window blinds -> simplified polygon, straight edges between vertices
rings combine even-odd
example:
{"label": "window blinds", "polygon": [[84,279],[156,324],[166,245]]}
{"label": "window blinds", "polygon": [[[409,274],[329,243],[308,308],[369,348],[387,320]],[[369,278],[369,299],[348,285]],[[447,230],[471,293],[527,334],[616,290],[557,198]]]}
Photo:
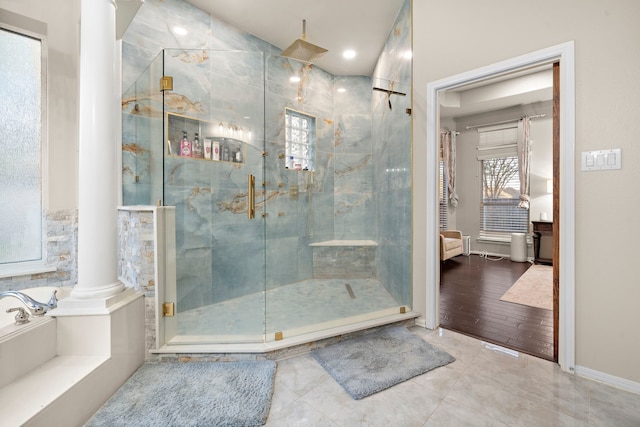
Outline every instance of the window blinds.
{"label": "window blinds", "polygon": [[448,184],[446,180],[446,175],[444,171],[444,162],[441,160],[439,163],[439,212],[440,230],[446,230],[448,226]]}
{"label": "window blinds", "polygon": [[477,155],[478,160],[482,160],[491,158],[517,155],[518,122],[514,122],[508,124],[491,126],[478,128],[478,137]]}
{"label": "window blinds", "polygon": [[481,193],[480,226],[480,237],[497,239],[506,233],[517,232],[528,232],[529,210],[518,208],[520,183],[518,171],[517,147],[518,131],[518,121],[510,123],[478,128],[478,159],[480,163],[482,180]]}

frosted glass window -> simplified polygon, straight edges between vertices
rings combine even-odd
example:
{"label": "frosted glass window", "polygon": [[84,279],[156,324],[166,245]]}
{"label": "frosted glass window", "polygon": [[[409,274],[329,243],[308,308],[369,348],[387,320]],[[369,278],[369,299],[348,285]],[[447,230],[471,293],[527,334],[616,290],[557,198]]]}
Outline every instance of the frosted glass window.
{"label": "frosted glass window", "polygon": [[288,169],[313,171],[315,168],[315,129],[316,121],[315,117],[304,114],[290,109],[286,109],[286,114],[285,167]]}
{"label": "frosted glass window", "polygon": [[0,28],[0,50],[2,58],[0,62],[0,236],[0,265],[14,263],[39,260],[43,259],[42,238],[42,175],[41,162],[42,54],[41,41],[27,36]]}

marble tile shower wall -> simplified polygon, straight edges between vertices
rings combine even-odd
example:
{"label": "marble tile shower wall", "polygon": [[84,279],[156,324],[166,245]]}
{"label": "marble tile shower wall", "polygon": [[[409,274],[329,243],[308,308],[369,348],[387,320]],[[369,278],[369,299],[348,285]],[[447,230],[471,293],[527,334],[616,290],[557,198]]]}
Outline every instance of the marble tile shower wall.
{"label": "marble tile shower wall", "polygon": [[[274,287],[312,277],[312,252],[308,245],[312,241],[339,239],[378,239],[378,208],[385,204],[373,198],[376,170],[388,166],[388,159],[376,162],[372,132],[372,98],[370,77],[335,77],[318,68],[277,56],[280,50],[211,16],[181,0],[146,0],[123,38],[123,87],[147,94],[134,113],[133,104],[123,101],[123,175],[125,204],[153,204],[162,197],[165,205],[176,205],[179,308],[183,310],[261,290],[265,267],[267,287]],[[162,99],[156,87],[163,65],[165,74],[174,76],[174,90],[165,94],[165,106],[169,111],[204,120],[233,122],[251,128],[253,135],[246,149],[244,163],[218,163],[168,158],[163,168],[161,158],[162,146],[150,145],[150,141],[162,141]],[[316,169],[313,173],[287,171],[278,155],[284,153],[284,118],[285,106],[316,117],[317,132]],[[266,214],[266,234],[260,221],[248,222],[246,218],[246,173],[257,175],[257,215]],[[175,24],[188,29],[190,35],[183,39],[169,31]],[[382,131],[389,136],[398,131],[391,118],[383,118],[390,128]],[[152,178],[160,175],[164,169],[164,192]],[[288,78],[294,75],[301,77],[300,83],[291,84]],[[348,88],[344,95],[334,92],[340,86]],[[266,260],[263,254],[263,235],[267,240]],[[216,284],[233,282],[232,286],[212,288]],[[235,267],[238,259],[244,259],[242,268]],[[399,135],[408,135],[408,123]],[[262,157],[262,140],[268,156]],[[157,57],[164,49],[164,58]],[[266,166],[262,175],[262,161]]]}
{"label": "marble tile shower wall", "polygon": [[[268,198],[267,209],[267,287],[271,288],[280,285],[295,282],[312,277],[312,252],[309,242],[330,239],[334,234],[334,88],[334,79],[332,75],[318,68],[274,55],[268,55],[266,63],[266,94],[265,113],[266,133],[265,137],[266,151],[274,154],[267,157],[265,166]],[[314,172],[296,172],[285,169],[283,160],[278,157],[285,154],[285,107],[316,117],[316,167]],[[300,76],[300,82],[294,84],[288,83],[292,75]]]}
{"label": "marble tile shower wall", "polygon": [[342,93],[335,93],[335,116],[336,120],[334,144],[335,148],[334,218],[335,238],[341,240],[376,240],[377,217],[374,213],[372,200],[373,188],[373,148],[371,102],[372,98],[371,77],[353,77],[337,76],[335,84],[336,88],[343,87],[348,89]]}
{"label": "marble tile shower wall", "polygon": [[389,96],[382,92],[375,92],[372,102],[373,179],[373,202],[378,221],[376,241],[378,242],[377,261],[378,277],[395,299],[402,304],[411,305],[411,243],[412,239],[411,220],[411,120],[406,111],[411,105],[411,34],[410,1],[405,1],[400,11],[373,73],[373,86],[389,89],[406,94],[406,96],[394,95]]}
{"label": "marble tile shower wall", "polygon": [[77,284],[77,244],[78,214],[76,210],[60,210],[45,213],[47,264],[56,267],[56,271],[29,275],[14,276],[0,279],[0,291],[17,290],[43,286],[69,286]]}

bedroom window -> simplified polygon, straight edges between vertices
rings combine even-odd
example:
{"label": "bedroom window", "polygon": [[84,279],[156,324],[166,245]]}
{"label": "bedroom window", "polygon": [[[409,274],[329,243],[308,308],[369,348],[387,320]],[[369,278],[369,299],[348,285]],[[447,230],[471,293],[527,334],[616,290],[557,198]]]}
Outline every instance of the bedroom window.
{"label": "bedroom window", "polygon": [[440,230],[447,230],[448,224],[448,185],[444,168],[444,162],[440,160],[439,165],[439,214]]}
{"label": "bedroom window", "polygon": [[529,210],[518,208],[520,190],[520,184],[518,172],[518,161],[517,156],[507,156],[485,159],[481,160],[482,191],[481,198],[480,224],[481,232],[488,234],[497,233],[528,232]]}
{"label": "bedroom window", "polygon": [[315,168],[315,150],[316,128],[316,118],[312,116],[287,108],[285,109],[286,121],[285,157],[286,155],[285,166],[287,169],[313,171]]}
{"label": "bedroom window", "polygon": [[517,149],[518,129],[518,121],[478,128],[478,144],[477,149],[481,181],[480,192],[480,227],[479,238],[494,241],[509,241],[511,232],[528,232],[529,224],[529,210],[519,208],[520,185]]}

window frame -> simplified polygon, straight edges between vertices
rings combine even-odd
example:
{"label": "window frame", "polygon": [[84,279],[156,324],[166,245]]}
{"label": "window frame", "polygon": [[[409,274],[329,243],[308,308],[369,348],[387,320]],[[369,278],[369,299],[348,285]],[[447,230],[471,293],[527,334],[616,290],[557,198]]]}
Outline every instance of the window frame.
{"label": "window frame", "polygon": [[[479,238],[484,240],[503,241],[509,242],[511,233],[528,233],[529,215],[529,210],[522,210],[526,212],[526,219],[519,227],[508,230],[493,230],[484,228],[484,212],[485,206],[490,205],[496,206],[498,204],[485,204],[484,171],[484,166],[483,162],[503,158],[513,158],[519,170],[517,153],[506,155],[497,155],[490,157],[485,157],[478,160],[480,181],[480,205],[479,220],[480,224],[479,231]],[[504,198],[506,207],[518,209],[519,197],[517,198]],[[519,175],[517,171],[514,177],[519,184]],[[492,198],[494,200],[503,198]],[[519,190],[519,186],[515,190]],[[510,182],[514,179],[512,178]]]}
{"label": "window frame", "polygon": [[[285,148],[284,146],[285,154],[285,169],[293,171],[315,171],[315,162],[317,133],[317,117],[304,112],[287,107],[285,107]],[[308,143],[300,142],[294,142],[288,138],[290,128],[287,118],[292,117],[298,117],[310,119],[312,126],[309,131],[310,135]],[[309,146],[310,155],[307,160],[309,165],[307,168],[302,167],[298,169],[294,167],[288,167],[287,165],[291,156],[288,148],[290,144],[305,145]]]}
{"label": "window frame", "polygon": [[[518,153],[517,149],[518,131],[518,120],[514,120],[506,122],[482,126],[477,128],[478,135],[477,150],[479,185],[478,191],[480,196],[479,211],[479,233],[478,240],[493,242],[502,242],[509,243],[511,240],[511,233],[528,233],[528,229],[529,211],[527,209],[527,216],[526,227],[523,225],[522,229],[505,231],[487,230],[483,229],[484,193],[484,168],[483,161],[493,159],[515,157],[517,163]],[[520,198],[515,200],[516,206]],[[515,177],[519,180],[519,174]]]}
{"label": "window frame", "polygon": [[48,174],[48,83],[48,43],[46,31],[46,24],[20,15],[5,11],[0,22],[0,29],[39,41],[40,45],[40,142],[40,166],[41,232],[40,236],[41,252],[41,259],[18,261],[0,264],[0,278],[51,272],[57,269],[54,265],[49,265],[47,249],[47,232],[46,211],[48,207],[48,189],[46,185]]}
{"label": "window frame", "polygon": [[448,224],[448,218],[449,214],[448,210],[449,202],[448,184],[445,171],[444,160],[440,159],[439,162],[439,176],[440,180],[439,185],[439,215],[440,231],[447,230]]}

